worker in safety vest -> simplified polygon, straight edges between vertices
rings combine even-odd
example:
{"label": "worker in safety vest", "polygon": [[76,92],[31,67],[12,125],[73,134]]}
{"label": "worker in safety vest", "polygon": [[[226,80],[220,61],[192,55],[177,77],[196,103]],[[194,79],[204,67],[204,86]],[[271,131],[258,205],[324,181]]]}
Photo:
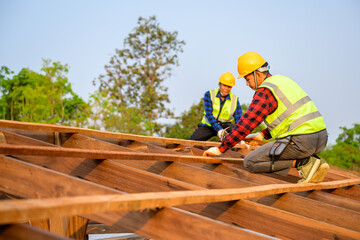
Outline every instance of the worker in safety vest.
{"label": "worker in safety vest", "polygon": [[219,88],[206,92],[204,96],[204,115],[202,119],[197,128],[189,139],[192,140],[206,141],[207,140],[214,136],[218,136],[221,141],[227,133],[231,131],[234,127],[236,122],[240,120],[242,113],[240,103],[238,97],[231,93],[231,89],[235,84],[235,78],[232,73],[226,71],[219,79]]}
{"label": "worker in safety vest", "polygon": [[325,147],[327,143],[328,136],[325,124],[323,118],[314,103],[306,93],[301,89],[297,83],[287,77],[279,75],[272,76],[269,71],[269,66],[262,56],[254,52],[248,52],[239,57],[238,62],[238,71],[240,75],[238,78],[244,77],[248,86],[255,91],[252,102],[247,111],[236,125],[232,132],[225,137],[219,147],[213,147],[204,152],[204,156],[214,155],[217,156],[231,148],[246,137],[257,126],[264,121],[267,127],[265,130],[255,135],[250,135],[246,138],[260,140],[273,138],[276,140],[267,143],[249,153],[244,159],[244,168],[251,172],[257,173],[272,172],[282,175],[286,175],[291,167],[296,167],[302,178],[297,182],[322,182],[329,168],[325,160],[319,158],[316,154],[320,153]]}

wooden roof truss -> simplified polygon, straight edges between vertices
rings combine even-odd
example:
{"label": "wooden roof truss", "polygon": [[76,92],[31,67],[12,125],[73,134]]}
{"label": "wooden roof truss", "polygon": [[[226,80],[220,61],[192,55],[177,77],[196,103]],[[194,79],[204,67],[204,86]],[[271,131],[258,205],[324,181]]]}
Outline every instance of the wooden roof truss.
{"label": "wooden roof truss", "polygon": [[253,174],[243,169],[242,158],[251,150],[242,145],[237,145],[220,158],[206,158],[201,156],[204,150],[219,143],[193,141],[115,133],[55,125],[28,123],[0,120],[0,239],[28,239],[29,234],[37,239],[85,239],[88,233],[111,232],[133,233],[151,239],[333,239],[360,239],[360,174],[331,166],[323,183],[315,184],[295,184],[299,178],[296,171],[291,171],[286,178],[272,174]]}

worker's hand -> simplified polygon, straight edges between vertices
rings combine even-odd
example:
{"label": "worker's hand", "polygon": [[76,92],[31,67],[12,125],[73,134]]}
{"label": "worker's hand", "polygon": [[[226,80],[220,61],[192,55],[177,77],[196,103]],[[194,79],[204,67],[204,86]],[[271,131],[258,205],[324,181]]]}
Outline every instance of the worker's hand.
{"label": "worker's hand", "polygon": [[225,138],[228,133],[227,130],[228,128],[224,129],[222,129],[218,131],[217,136],[218,136],[220,141],[221,141]]}
{"label": "worker's hand", "polygon": [[240,142],[241,145],[245,146],[246,149],[250,149],[251,146],[248,144],[246,144],[246,142],[242,140]]}
{"label": "worker's hand", "polygon": [[262,141],[264,138],[263,134],[261,132],[259,133],[254,133],[247,135],[248,136],[244,138],[247,140],[252,140],[247,144],[252,145],[259,145],[258,141]]}
{"label": "worker's hand", "polygon": [[220,156],[221,154],[221,153],[218,147],[212,147],[210,148],[203,153],[203,156]]}
{"label": "worker's hand", "polygon": [[262,133],[263,132],[258,132],[260,133],[254,133],[248,134],[245,138],[245,139],[252,140],[262,141],[264,138],[264,137]]}
{"label": "worker's hand", "polygon": [[222,129],[218,131],[217,134],[217,136],[219,137],[220,141],[222,137],[225,131],[226,130]]}

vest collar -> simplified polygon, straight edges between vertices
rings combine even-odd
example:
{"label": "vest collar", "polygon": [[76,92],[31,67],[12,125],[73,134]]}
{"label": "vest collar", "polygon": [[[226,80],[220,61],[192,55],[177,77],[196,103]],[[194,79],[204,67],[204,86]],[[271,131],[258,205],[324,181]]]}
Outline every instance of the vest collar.
{"label": "vest collar", "polygon": [[[222,102],[221,97],[220,89],[218,89],[218,91],[216,95],[216,97],[220,99]],[[225,97],[224,101],[228,100],[232,100],[230,98],[230,93]]]}

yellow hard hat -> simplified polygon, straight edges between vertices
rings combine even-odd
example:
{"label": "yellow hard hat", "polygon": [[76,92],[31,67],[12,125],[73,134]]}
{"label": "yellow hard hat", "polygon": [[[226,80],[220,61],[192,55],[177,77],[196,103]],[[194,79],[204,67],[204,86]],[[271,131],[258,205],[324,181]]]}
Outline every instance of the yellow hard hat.
{"label": "yellow hard hat", "polygon": [[222,74],[220,78],[219,77],[219,82],[221,83],[232,87],[235,86],[235,78],[233,74],[229,72],[225,72],[227,73]]}
{"label": "yellow hard hat", "polygon": [[241,78],[253,72],[259,68],[266,63],[266,62],[263,57],[259,54],[255,52],[247,52],[238,58],[238,65],[237,67],[239,75],[237,78]]}

